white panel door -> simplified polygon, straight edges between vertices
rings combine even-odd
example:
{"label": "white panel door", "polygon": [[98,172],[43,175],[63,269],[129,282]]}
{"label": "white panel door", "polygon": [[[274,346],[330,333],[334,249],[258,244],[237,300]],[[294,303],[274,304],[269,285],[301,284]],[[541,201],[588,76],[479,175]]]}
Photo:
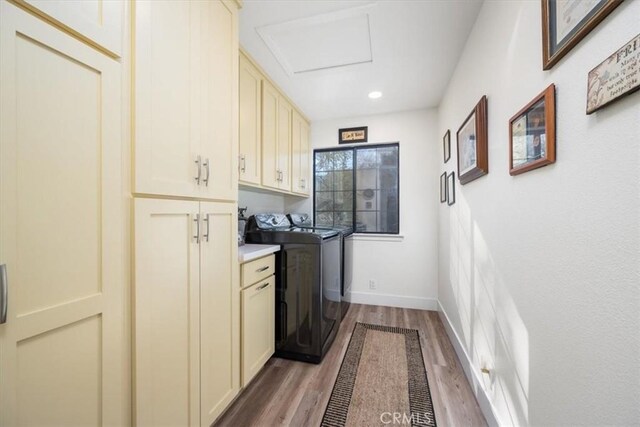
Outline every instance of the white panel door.
{"label": "white panel door", "polygon": [[237,254],[237,204],[201,202],[201,216],[203,220],[201,250],[201,282],[200,286],[201,304],[201,412],[201,426],[209,427],[238,393],[240,368],[239,363],[239,323],[240,319],[239,306],[239,287],[238,278],[239,268]]}
{"label": "white panel door", "polygon": [[123,204],[121,175],[120,64],[89,46],[3,0],[0,4],[0,86],[2,90],[0,115],[0,264],[6,264],[8,273],[8,319],[0,328],[0,426],[37,425],[80,426],[120,425],[127,422],[127,408],[121,397],[130,385],[125,384],[124,302],[123,239]]}
{"label": "white panel door", "polygon": [[204,185],[200,186],[201,196],[212,199],[233,201],[237,200],[237,182],[238,104],[238,53],[237,30],[237,5],[216,0],[205,2],[195,2],[194,7],[200,10],[201,28],[200,34],[201,82],[200,99],[201,111],[201,153],[204,160]]}
{"label": "white panel door", "polygon": [[123,8],[124,2],[120,0],[15,0],[17,4],[21,4],[29,9],[46,16],[72,32],[93,42],[110,52],[115,56],[120,57],[122,52]]}
{"label": "white panel door", "polygon": [[280,185],[280,172],[278,162],[278,103],[279,95],[276,89],[270,84],[266,80],[262,80],[262,185],[268,187],[278,189]]}
{"label": "white panel door", "polygon": [[261,85],[262,77],[260,73],[242,53],[239,64],[240,68],[239,73],[239,152],[239,181],[246,183],[260,185],[261,175]]}
{"label": "white panel door", "polygon": [[252,286],[242,291],[242,377],[242,384],[244,388],[262,368],[275,351],[275,276],[271,275]]}
{"label": "white panel door", "polygon": [[199,362],[200,318],[199,261],[199,239],[201,223],[197,221],[199,212],[199,202],[190,201],[135,199],[135,352],[134,359],[135,381],[136,423],[137,427],[170,426],[200,426]]}
{"label": "white panel door", "polygon": [[200,38],[201,9],[199,2],[173,0],[169,1],[134,1],[134,7],[134,114],[135,177],[134,192],[161,195],[198,197],[205,172],[202,167],[200,147],[201,129],[200,80]]}
{"label": "white panel door", "polygon": [[309,127],[306,121],[298,112],[293,110],[292,129],[292,192],[307,195],[309,194],[309,158],[310,154],[309,133]]}

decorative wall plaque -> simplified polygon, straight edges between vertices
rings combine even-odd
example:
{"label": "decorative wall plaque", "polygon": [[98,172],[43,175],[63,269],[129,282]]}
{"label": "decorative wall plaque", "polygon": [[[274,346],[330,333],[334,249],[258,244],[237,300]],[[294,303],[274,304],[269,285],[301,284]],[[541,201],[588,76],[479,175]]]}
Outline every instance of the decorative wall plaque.
{"label": "decorative wall plaque", "polygon": [[588,73],[587,114],[590,114],[597,110],[622,97],[631,94],[640,88],[640,34],[633,39]]}
{"label": "decorative wall plaque", "polygon": [[368,140],[368,126],[359,127],[339,129],[339,144],[345,144],[367,142]]}

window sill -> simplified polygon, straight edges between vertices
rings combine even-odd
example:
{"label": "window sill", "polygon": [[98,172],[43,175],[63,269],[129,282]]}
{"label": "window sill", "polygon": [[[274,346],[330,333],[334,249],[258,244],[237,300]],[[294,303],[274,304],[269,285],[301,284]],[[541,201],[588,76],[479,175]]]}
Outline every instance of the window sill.
{"label": "window sill", "polygon": [[364,234],[358,233],[353,233],[354,240],[361,241],[369,241],[392,242],[401,242],[404,240],[404,236],[400,234],[396,235],[397,234],[372,234],[368,233]]}

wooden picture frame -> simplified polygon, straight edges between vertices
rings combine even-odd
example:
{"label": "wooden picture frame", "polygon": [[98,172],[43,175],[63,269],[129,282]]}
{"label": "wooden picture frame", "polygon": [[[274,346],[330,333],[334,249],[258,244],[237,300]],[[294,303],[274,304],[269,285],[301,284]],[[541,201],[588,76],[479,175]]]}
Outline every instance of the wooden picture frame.
{"label": "wooden picture frame", "polygon": [[510,119],[509,124],[509,173],[513,176],[554,163],[556,159],[556,120],[555,97],[555,85],[551,84]]}
{"label": "wooden picture frame", "polygon": [[440,202],[443,203],[447,201],[447,174],[445,170],[440,177]]}
{"label": "wooden picture frame", "polygon": [[339,129],[339,144],[365,143],[368,142],[368,126],[359,127],[345,128]]}
{"label": "wooden picture frame", "polygon": [[448,162],[451,156],[450,137],[450,130],[447,130],[447,131],[443,137],[443,159],[445,164]]}
{"label": "wooden picture frame", "polygon": [[465,120],[457,132],[457,148],[458,178],[462,185],[466,184],[484,175],[488,174],[489,170],[488,161],[487,99],[484,95]]}
{"label": "wooden picture frame", "polygon": [[455,172],[452,171],[449,175],[447,175],[446,183],[447,193],[447,202],[448,206],[452,206],[455,202]]}
{"label": "wooden picture frame", "polygon": [[559,3],[555,0],[541,0],[542,14],[543,70],[549,70],[617,7],[621,4],[623,0],[599,0],[594,3],[581,0],[570,0]]}

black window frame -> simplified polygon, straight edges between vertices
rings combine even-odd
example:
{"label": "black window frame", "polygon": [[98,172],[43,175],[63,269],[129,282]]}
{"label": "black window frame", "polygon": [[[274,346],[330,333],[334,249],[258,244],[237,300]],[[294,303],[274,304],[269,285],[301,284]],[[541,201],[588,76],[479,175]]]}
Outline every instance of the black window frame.
{"label": "black window frame", "polygon": [[[388,143],[364,144],[356,144],[345,146],[335,147],[319,148],[313,150],[313,224],[316,225],[316,153],[328,152],[353,151],[352,185],[353,185],[352,191],[353,195],[352,199],[352,222],[351,226],[354,233],[359,234],[386,235],[396,236],[400,235],[401,224],[400,221],[400,146],[399,142],[392,142]],[[356,221],[357,213],[356,206],[357,200],[356,196],[357,188],[356,178],[357,164],[357,155],[358,149],[370,149],[385,148],[388,147],[396,147],[398,155],[397,162],[397,191],[398,203],[397,207],[398,221],[398,232],[370,231],[358,231],[356,227]]]}

